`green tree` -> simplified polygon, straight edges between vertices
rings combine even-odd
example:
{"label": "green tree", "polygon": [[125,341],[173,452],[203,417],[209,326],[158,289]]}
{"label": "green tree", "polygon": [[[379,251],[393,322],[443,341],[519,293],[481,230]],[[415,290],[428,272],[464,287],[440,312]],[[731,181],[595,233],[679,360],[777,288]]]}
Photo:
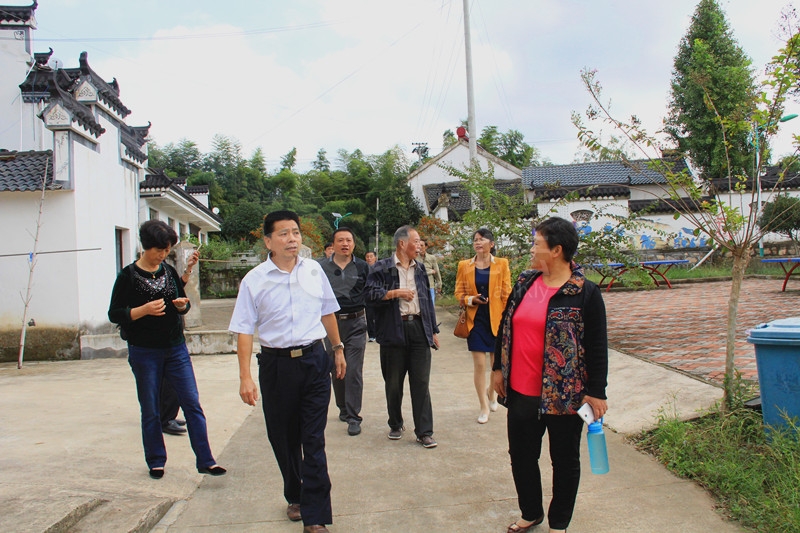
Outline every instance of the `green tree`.
{"label": "green tree", "polygon": [[267,212],[262,205],[256,203],[244,202],[240,204],[232,207],[223,220],[221,227],[222,236],[227,239],[236,241],[243,240],[253,243],[256,239],[253,233],[262,225],[264,217]]}
{"label": "green tree", "polygon": [[788,238],[796,243],[797,232],[800,231],[800,199],[783,194],[777,196],[774,200],[765,204],[760,218],[758,224],[764,232],[772,232],[786,235]]}
{"label": "green tree", "polygon": [[[743,211],[741,206],[754,205],[757,200],[757,187],[751,187],[748,194],[744,187],[747,182],[755,183],[762,171],[769,138],[777,132],[787,95],[798,84],[798,52],[800,48],[800,34],[795,27],[783,29],[788,36],[785,46],[773,57],[758,97],[758,107],[748,116],[725,117],[715,112],[718,108],[712,96],[706,99],[707,108],[713,112],[723,147],[733,146],[727,142],[729,132],[736,133],[749,128],[751,120],[755,125],[755,130],[763,133],[764,141],[759,146],[760,152],[755,159],[761,164],[749,172],[750,180],[745,176],[733,177],[733,158],[728,159],[724,175],[729,181],[728,189],[750,195],[749,200],[724,194],[708,199],[709,192],[704,183],[696,180],[686,171],[676,173],[668,163],[661,159],[650,161],[649,168],[662,174],[666,180],[663,191],[676,208],[676,217],[682,215],[694,228],[697,235],[704,234],[719,248],[729,252],[733,260],[732,277],[728,307],[723,407],[731,410],[735,397],[736,375],[734,362],[738,305],[742,281],[754,247],[765,231],[758,226],[758,210]],[[623,122],[612,115],[607,104],[601,101],[602,89],[593,71],[583,71],[582,79],[595,104],[586,113],[590,121],[599,120],[612,126],[646,156],[649,147],[656,146],[656,140],[646,132],[638,122]],[[589,127],[576,123],[582,143],[591,150],[600,150],[600,142]],[[795,135],[795,155],[800,149],[800,139]],[[714,94],[701,85],[700,89],[707,95]],[[706,78],[707,83],[713,83],[713,78]]]}
{"label": "green tree", "polygon": [[455,144],[458,140],[455,134],[452,130],[449,129],[443,132],[442,139],[442,150],[446,149],[446,148]]}
{"label": "green tree", "polygon": [[312,164],[313,169],[319,172],[330,172],[330,163],[327,157],[327,151],[323,148],[318,151],[316,159]]}
{"label": "green tree", "polygon": [[281,170],[287,170],[292,171],[296,164],[297,149],[294,146],[290,151],[281,158]]}
{"label": "green tree", "polygon": [[177,145],[169,143],[162,148],[159,148],[156,143],[152,142],[148,144],[148,166],[152,168],[157,168],[162,169],[170,175],[177,177],[185,178],[202,169],[202,155],[199,149],[195,143],[186,139],[181,139]]}
{"label": "green tree", "polygon": [[[716,0],[700,0],[687,33],[680,43],[678,53],[675,57],[668,116],[665,121],[665,130],[681,152],[687,154],[706,180],[753,172],[754,150],[749,139],[751,128],[749,120],[756,108],[756,87],[749,60],[734,38],[724,14]],[[719,126],[719,119],[726,123],[724,135]]]}
{"label": "green tree", "polygon": [[512,129],[505,133],[501,133],[496,126],[486,126],[482,131],[481,136],[478,140],[478,144],[487,151],[514,166],[521,169],[530,166],[539,166],[543,164],[541,153],[539,150],[524,142],[524,136],[521,132]]}

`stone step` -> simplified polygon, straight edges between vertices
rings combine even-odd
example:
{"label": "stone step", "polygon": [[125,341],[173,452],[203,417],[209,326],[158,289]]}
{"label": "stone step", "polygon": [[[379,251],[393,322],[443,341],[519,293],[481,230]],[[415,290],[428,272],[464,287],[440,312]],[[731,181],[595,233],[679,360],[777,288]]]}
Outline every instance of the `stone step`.
{"label": "stone step", "polygon": [[89,502],[46,530],[46,533],[93,533],[106,532],[145,533],[151,530],[169,510],[174,503],[174,499],[152,496],[116,496],[112,499],[96,500]]}

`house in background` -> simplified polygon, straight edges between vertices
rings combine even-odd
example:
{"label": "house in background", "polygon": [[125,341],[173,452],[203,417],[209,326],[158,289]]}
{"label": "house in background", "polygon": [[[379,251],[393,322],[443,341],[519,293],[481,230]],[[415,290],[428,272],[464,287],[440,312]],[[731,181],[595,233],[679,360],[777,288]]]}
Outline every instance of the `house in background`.
{"label": "house in background", "polygon": [[[447,172],[447,166],[463,171],[468,167],[470,160],[468,142],[463,136],[455,143],[447,147],[440,153],[427,161],[408,176],[407,182],[414,196],[422,207],[425,215],[434,216],[444,221],[459,220],[460,214],[473,208],[471,199],[458,184],[458,179]],[[523,173],[519,169],[478,146],[477,151],[477,159],[484,171],[488,169],[489,162],[494,166],[494,178],[500,183],[518,183]],[[444,187],[448,195],[458,194],[452,197],[452,207],[439,202]]]}
{"label": "house in background", "polygon": [[[17,352],[31,263],[34,267],[27,315],[36,326],[29,329],[26,359],[43,337],[51,339],[45,349],[51,358],[55,350],[62,358],[77,356],[79,335],[112,330],[107,318],[108,299],[118,270],[138,257],[138,225],[154,217],[165,221],[181,234],[192,233],[205,242],[209,232],[219,231],[221,219],[208,208],[208,188],[187,188],[184,183],[147,169],[147,137],[150,126],[131,126],[124,121],[130,112],[121,99],[118,80],[106,81],[90,67],[87,54],[81,53],[77,67],[65,68],[52,58],[52,49],[44,53],[34,53],[33,37],[37,2],[29,6],[0,6],[0,122],[0,227],[5,231],[0,243],[0,361]],[[54,349],[54,338],[61,345]]]}
{"label": "house in background", "polygon": [[[666,177],[648,167],[648,160],[626,161],[609,161],[523,168],[522,183],[529,201],[537,201],[538,213],[549,213],[576,222],[580,231],[587,232],[617,227],[615,217],[626,217],[646,211],[641,219],[649,226],[636,235],[629,235],[633,246],[641,249],[702,247],[707,245],[705,239],[693,237],[691,224],[682,216],[676,220],[674,216],[675,209],[668,199]],[[670,165],[673,172],[691,171],[684,159],[665,157],[661,161]],[[571,192],[577,197],[567,203],[562,200]]]}

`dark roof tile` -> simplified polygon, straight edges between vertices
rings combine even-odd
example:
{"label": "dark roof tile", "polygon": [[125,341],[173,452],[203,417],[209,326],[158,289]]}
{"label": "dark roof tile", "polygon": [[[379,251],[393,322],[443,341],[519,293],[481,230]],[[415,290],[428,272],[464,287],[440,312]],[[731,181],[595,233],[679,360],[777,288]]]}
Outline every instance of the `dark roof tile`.
{"label": "dark roof tile", "polygon": [[[522,182],[528,189],[538,189],[549,185],[558,184],[564,187],[584,187],[594,185],[608,185],[615,184],[634,185],[663,184],[667,182],[662,174],[648,167],[649,160],[634,160],[632,161],[610,161],[548,166],[526,167],[522,173]],[[671,165],[675,173],[688,168],[684,160],[680,159],[665,159],[654,160],[655,164],[664,163]]]}
{"label": "dark roof tile", "polygon": [[60,184],[53,182],[52,150],[23,152],[0,150],[0,191],[31,191],[42,190],[42,177],[45,176],[47,190],[57,190],[62,188]]}
{"label": "dark roof tile", "polygon": [[13,23],[26,23],[32,20],[34,12],[38,6],[38,2],[36,0],[29,6],[10,6],[4,5],[0,10],[0,22]]}

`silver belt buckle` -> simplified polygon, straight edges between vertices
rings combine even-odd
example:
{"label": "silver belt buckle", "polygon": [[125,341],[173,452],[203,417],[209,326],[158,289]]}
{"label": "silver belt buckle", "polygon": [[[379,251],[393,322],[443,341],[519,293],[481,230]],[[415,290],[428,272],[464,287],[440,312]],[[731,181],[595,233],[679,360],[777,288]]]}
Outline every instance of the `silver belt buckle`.
{"label": "silver belt buckle", "polygon": [[295,358],[300,357],[303,355],[303,351],[301,347],[300,349],[295,349],[290,351],[291,358]]}

